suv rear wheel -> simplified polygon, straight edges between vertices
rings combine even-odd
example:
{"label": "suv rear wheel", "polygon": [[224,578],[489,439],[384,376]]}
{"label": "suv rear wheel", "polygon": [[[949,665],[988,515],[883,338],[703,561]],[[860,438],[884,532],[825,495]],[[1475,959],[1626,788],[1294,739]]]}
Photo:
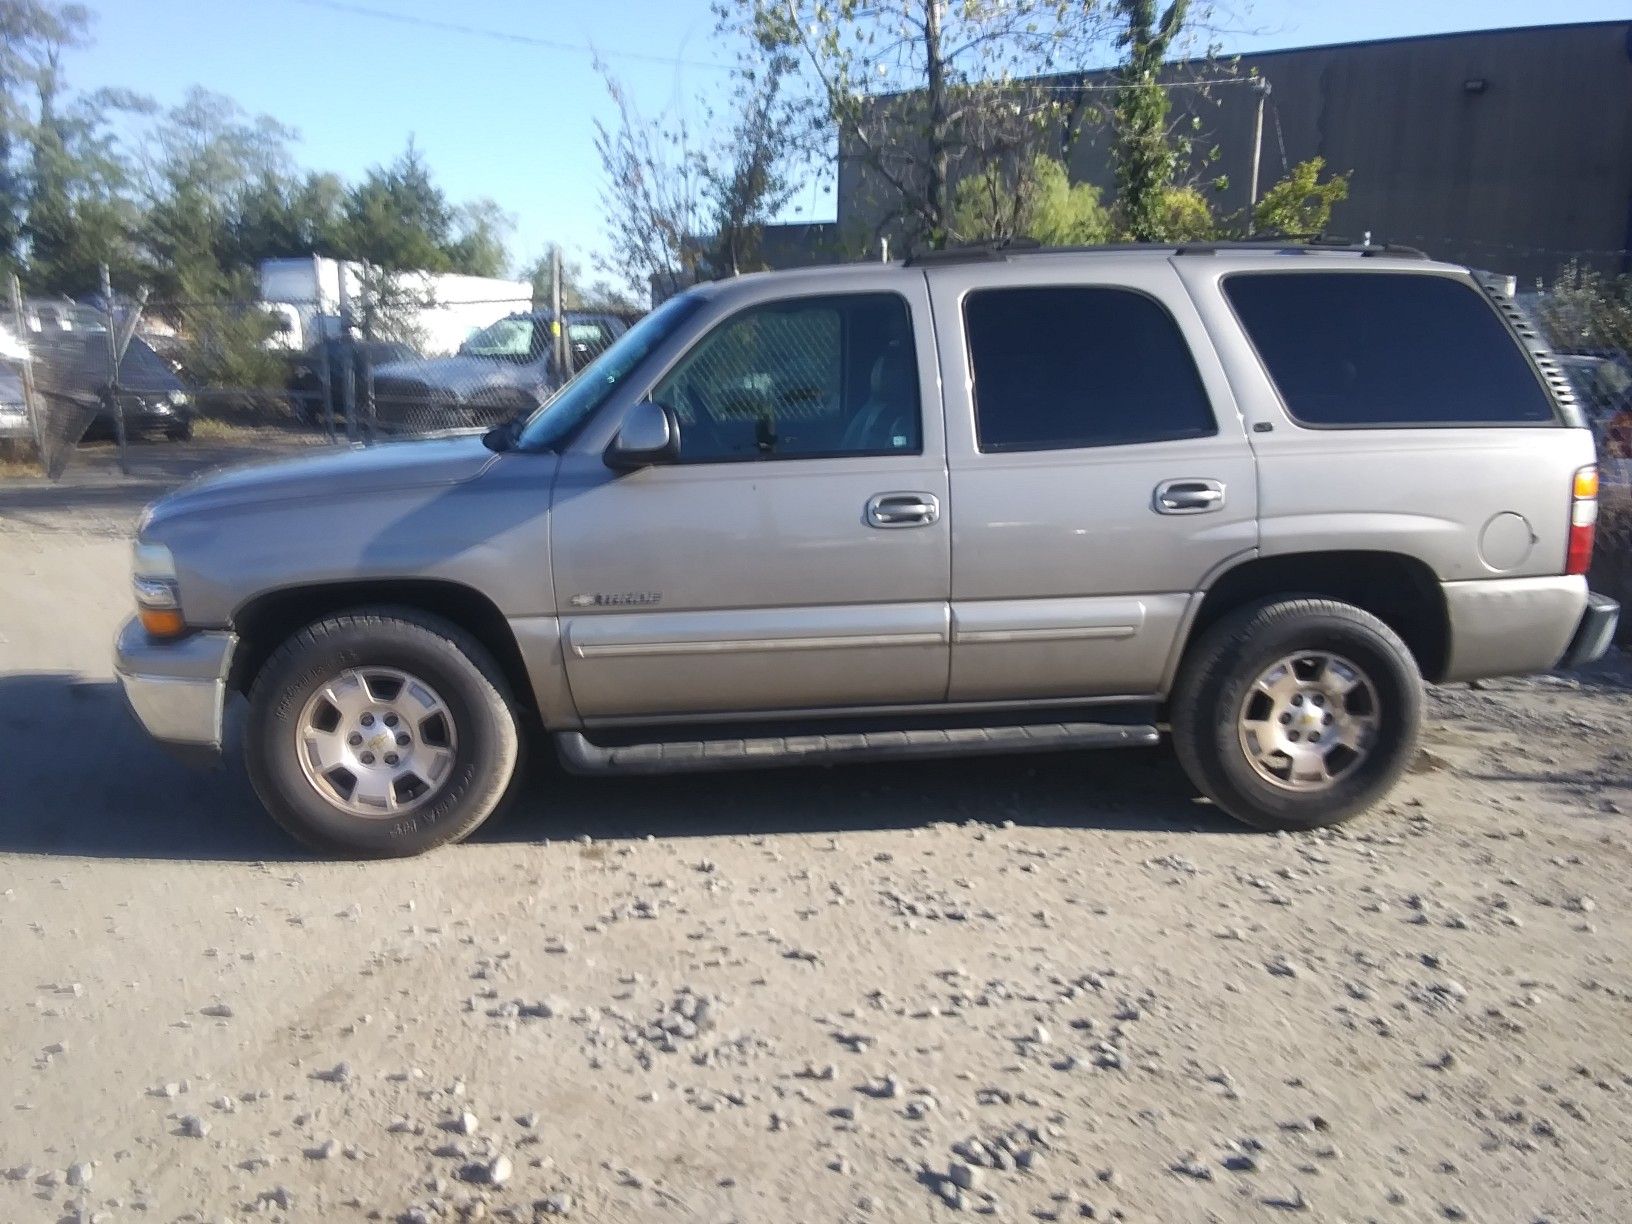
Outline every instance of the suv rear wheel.
{"label": "suv rear wheel", "polygon": [[1304,830],[1340,823],[1370,808],[1393,786],[1413,758],[1420,732],[1423,702],[1421,677],[1407,647],[1386,624],[1357,607],[1325,599],[1290,599],[1243,608],[1208,630],[1189,652],[1171,703],[1172,738],[1180,761],[1196,787],[1238,820],[1266,830]]}
{"label": "suv rear wheel", "polygon": [[296,838],[319,852],[367,857],[408,856],[469,835],[498,808],[518,764],[519,732],[505,680],[491,656],[474,637],[449,622],[410,609],[376,609],[329,618],[301,630],[266,661],[250,692],[244,752],[251,781],[270,814]]}

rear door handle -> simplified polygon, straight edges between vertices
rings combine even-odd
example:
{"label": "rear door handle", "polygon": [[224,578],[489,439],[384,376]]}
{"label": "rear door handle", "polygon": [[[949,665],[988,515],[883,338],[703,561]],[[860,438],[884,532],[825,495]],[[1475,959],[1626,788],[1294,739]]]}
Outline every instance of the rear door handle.
{"label": "rear door handle", "polygon": [[935,523],[939,517],[939,501],[933,494],[918,492],[893,492],[877,494],[868,500],[865,510],[865,520],[870,527],[885,529],[925,526]]}
{"label": "rear door handle", "polygon": [[1207,513],[1222,509],[1226,500],[1224,483],[1218,480],[1186,478],[1165,481],[1156,487],[1153,506],[1158,513],[1174,515]]}

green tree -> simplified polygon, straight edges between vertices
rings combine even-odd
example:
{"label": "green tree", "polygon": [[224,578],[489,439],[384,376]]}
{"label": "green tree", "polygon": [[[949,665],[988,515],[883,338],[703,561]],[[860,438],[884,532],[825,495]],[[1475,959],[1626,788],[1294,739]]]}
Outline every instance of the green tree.
{"label": "green tree", "polygon": [[[562,298],[564,309],[629,313],[639,309],[637,302],[626,293],[616,288],[603,278],[592,278],[585,273],[581,261],[564,254],[562,260]],[[522,272],[532,287],[532,301],[537,307],[548,307],[552,297],[552,259],[558,244],[547,243],[540,257]]]}
{"label": "green tree", "polygon": [[453,264],[446,250],[452,235],[455,210],[436,183],[421,154],[411,141],[404,153],[392,164],[373,169],[349,192],[344,207],[347,255],[392,271],[448,272]]}
{"label": "green tree", "polygon": [[790,200],[795,189],[790,164],[794,148],[787,135],[792,117],[783,94],[783,83],[794,62],[786,53],[774,52],[763,66],[743,73],[734,100],[736,115],[722,147],[704,155],[699,165],[711,229],[709,262],[717,272],[734,274],[759,267],[759,244],[764,225]]}
{"label": "green tree", "polygon": [[1049,246],[1083,245],[1108,241],[1112,232],[1112,218],[1100,199],[1099,190],[1090,184],[1071,184],[1063,162],[1038,153],[1017,181],[1003,174],[1000,166],[990,165],[958,183],[954,213],[954,228],[964,240],[975,241],[1029,237]]}
{"label": "green tree", "polygon": [[1295,165],[1285,177],[1266,192],[1253,210],[1255,229],[1262,233],[1312,237],[1322,234],[1328,226],[1333,208],[1349,195],[1348,175],[1334,175],[1322,180],[1326,164],[1324,158],[1318,156]]}
{"label": "green tree", "polygon": [[608,74],[605,79],[617,116],[611,124],[595,120],[595,144],[603,172],[602,200],[606,216],[609,244],[608,271],[643,297],[655,289],[666,297],[687,287],[696,279],[705,256],[697,237],[705,228],[704,180],[687,126],[682,122],[666,128],[641,116],[620,84]]}
{"label": "green tree", "polygon": [[343,253],[345,238],[342,211],[346,189],[338,176],[328,173],[311,173],[289,180],[267,174],[245,185],[230,213],[224,238],[223,262],[229,266],[255,267],[264,259],[310,255],[336,256]]}
{"label": "green tree", "polygon": [[509,263],[507,237],[514,225],[513,218],[490,199],[482,198],[459,206],[456,210],[456,235],[446,246],[452,269],[473,276],[499,277],[504,275]]}
{"label": "green tree", "polygon": [[19,269],[23,254],[24,226],[31,190],[31,168],[35,106],[42,73],[49,69],[54,78],[55,62],[64,49],[86,45],[92,16],[84,5],[46,0],[0,0],[0,271],[9,272]]}
{"label": "green tree", "polygon": [[1102,5],[1085,0],[717,0],[722,30],[747,34],[750,63],[774,54],[788,54],[797,66],[789,137],[824,156],[836,128],[840,158],[861,173],[867,193],[876,195],[884,217],[880,228],[935,247],[967,237],[955,227],[957,177],[996,163],[1023,167],[1046,139],[1058,139],[1061,127],[1069,131],[1071,100],[1033,77],[1083,63],[1106,33]]}
{"label": "green tree", "polygon": [[179,303],[226,296],[232,272],[232,227],[249,184],[290,176],[289,143],[295,133],[268,116],[250,116],[230,98],[194,87],[176,107],[162,113],[149,136],[146,157],[150,170],[146,188],[148,199],[142,231],[149,261],[148,273],[160,299]]}
{"label": "green tree", "polygon": [[1117,74],[1119,87],[1114,96],[1112,157],[1117,181],[1116,208],[1121,228],[1135,241],[1164,241],[1174,237],[1168,226],[1186,209],[1175,211],[1170,193],[1181,158],[1169,128],[1170,98],[1160,75],[1171,47],[1184,29],[1190,0],[1174,0],[1158,15],[1156,0],[1114,0],[1121,27],[1115,42],[1127,52]]}

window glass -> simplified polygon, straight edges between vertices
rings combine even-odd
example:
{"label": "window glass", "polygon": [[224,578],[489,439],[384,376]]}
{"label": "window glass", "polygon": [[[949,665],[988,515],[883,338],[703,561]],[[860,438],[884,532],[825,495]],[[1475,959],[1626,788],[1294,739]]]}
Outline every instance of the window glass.
{"label": "window glass", "polygon": [[1206,436],[1216,432],[1215,421],[1191,353],[1174,320],[1157,302],[1140,293],[1115,288],[1066,286],[982,290],[967,295],[964,312],[973,376],[977,434],[982,452],[1028,451],[1136,444]]}
{"label": "window glass", "polygon": [[919,389],[911,320],[905,301],[892,293],[797,299],[751,308],[731,317],[704,337],[652,393],[652,399],[673,409],[680,420],[681,462],[700,462],[920,452],[921,448]]}
{"label": "window glass", "polygon": [[694,290],[671,298],[642,318],[564,386],[521,426],[518,445],[523,449],[535,450],[556,446],[604,404],[660,345],[669,338],[704,305],[705,298]]}
{"label": "window glass", "polygon": [[[514,360],[524,360],[542,351],[548,340],[547,324],[530,316],[512,316],[500,320],[469,337],[459,349],[464,355]],[[535,322],[537,335],[535,340]]]}
{"label": "window glass", "polygon": [[1295,420],[1316,427],[1410,426],[1551,423],[1557,419],[1553,405],[1519,346],[1481,294],[1474,288],[1443,276],[1398,273],[1295,273],[1235,274],[1224,281],[1224,290]]}

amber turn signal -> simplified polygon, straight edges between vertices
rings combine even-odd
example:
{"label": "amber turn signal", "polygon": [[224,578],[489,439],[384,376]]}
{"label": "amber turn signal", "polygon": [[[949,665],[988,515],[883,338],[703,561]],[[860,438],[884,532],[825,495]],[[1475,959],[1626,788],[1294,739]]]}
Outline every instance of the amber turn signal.
{"label": "amber turn signal", "polygon": [[163,638],[180,636],[185,630],[185,623],[181,612],[177,609],[167,609],[138,607],[138,618],[146,631],[150,636]]}

